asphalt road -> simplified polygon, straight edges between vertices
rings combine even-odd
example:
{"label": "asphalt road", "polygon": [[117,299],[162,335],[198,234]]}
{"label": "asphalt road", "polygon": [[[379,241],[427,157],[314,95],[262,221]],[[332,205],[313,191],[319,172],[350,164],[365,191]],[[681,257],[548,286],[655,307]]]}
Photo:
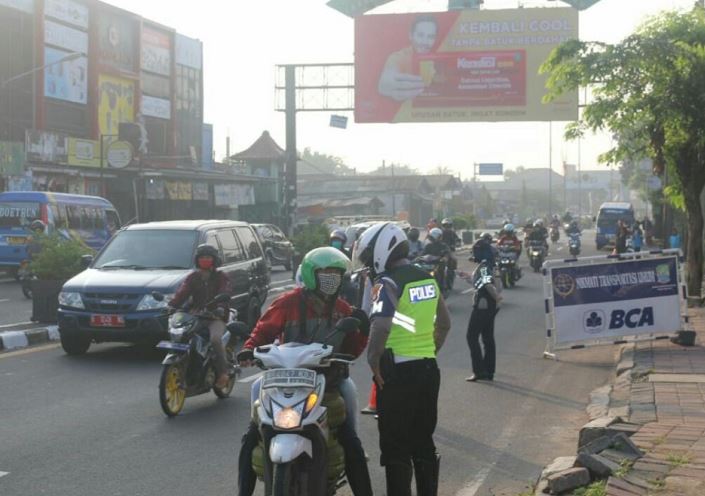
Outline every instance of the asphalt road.
{"label": "asphalt road", "polygon": [[[233,494],[237,475],[236,460],[240,440],[249,415],[249,383],[238,384],[231,398],[219,401],[211,394],[188,399],[183,413],[175,419],[166,419],[159,407],[157,392],[161,355],[127,345],[94,345],[85,357],[67,357],[56,345],[0,355],[0,495],[107,496]],[[493,383],[467,383],[463,379],[470,374],[465,332],[469,315],[469,296],[460,294],[467,286],[462,280],[449,300],[453,323],[451,334],[438,359],[443,372],[436,443],[443,458],[440,494],[461,496],[490,495],[518,495],[538,474],[542,466],[557,456],[574,453],[578,427],[586,421],[585,408],[590,391],[607,381],[615,361],[616,347],[604,347],[560,353],[560,361],[544,360],[545,328],[540,277],[526,270],[517,288],[504,291],[505,303],[497,318],[498,370]],[[360,436],[370,457],[370,467],[376,494],[385,494],[383,472],[378,463],[376,420],[366,415],[360,419]],[[370,384],[370,373],[362,360],[352,369],[363,407]],[[563,259],[565,248],[562,244],[554,255]]]}

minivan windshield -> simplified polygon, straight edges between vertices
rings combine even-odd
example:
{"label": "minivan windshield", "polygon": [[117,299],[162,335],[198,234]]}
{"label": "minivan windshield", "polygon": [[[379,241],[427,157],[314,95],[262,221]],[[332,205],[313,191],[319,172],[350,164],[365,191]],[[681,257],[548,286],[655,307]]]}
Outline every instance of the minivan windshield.
{"label": "minivan windshield", "polygon": [[193,253],[197,232],[188,230],[129,230],[118,232],[114,238],[96,260],[93,267],[99,269],[165,270],[188,269],[193,266]]}

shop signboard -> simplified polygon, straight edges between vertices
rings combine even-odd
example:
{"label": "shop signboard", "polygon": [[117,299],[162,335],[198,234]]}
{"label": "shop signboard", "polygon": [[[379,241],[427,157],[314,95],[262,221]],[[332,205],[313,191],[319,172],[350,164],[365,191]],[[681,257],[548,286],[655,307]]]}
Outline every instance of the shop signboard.
{"label": "shop signboard", "polygon": [[149,179],[146,183],[145,187],[146,193],[146,198],[152,200],[161,200],[165,199],[165,181],[160,179]]}
{"label": "shop signboard", "polygon": [[144,94],[155,97],[166,98],[170,98],[171,94],[171,82],[169,78],[149,73],[143,72],[141,75],[141,88]]}
{"label": "shop signboard", "polygon": [[495,121],[568,121],[577,119],[577,90],[567,92],[551,103],[543,103],[547,75],[539,73],[539,67],[559,43],[578,38],[578,11],[572,8],[523,8],[498,10],[456,10],[444,12],[416,14],[366,15],[355,18],[355,122],[472,122]]}
{"label": "shop signboard", "polygon": [[58,61],[70,54],[64,51],[48,47],[45,47],[45,61],[48,65],[44,71],[45,75],[44,80],[44,95],[47,97],[75,103],[83,104],[87,104],[87,84],[88,64],[87,57],[82,56],[74,59],[61,62]]}
{"label": "shop signboard", "polygon": [[234,193],[232,188],[230,184],[215,184],[214,187],[215,205],[221,207],[235,206],[234,203]]}
{"label": "shop signboard", "polygon": [[203,124],[202,147],[202,164],[203,168],[208,170],[212,170],[214,166],[213,151],[213,124]]}
{"label": "shop signboard", "polygon": [[208,183],[204,182],[193,182],[192,185],[192,199],[200,201],[209,201],[209,196]]}
{"label": "shop signboard", "polygon": [[142,30],[142,55],[141,62],[143,70],[167,76],[171,75],[171,40],[169,34],[145,26]]}
{"label": "shop signboard", "polygon": [[192,200],[192,184],[189,182],[181,181],[177,183],[178,200]]}
{"label": "shop signboard", "polygon": [[68,138],[68,165],[84,167],[100,167],[100,147],[98,141],[75,138]]}
{"label": "shop signboard", "polygon": [[24,166],[25,156],[24,144],[19,142],[8,142],[0,141],[0,173],[4,176],[17,176],[22,174]]}
{"label": "shop signboard", "polygon": [[171,104],[170,100],[152,97],[146,95],[142,95],[141,108],[141,113],[146,116],[169,120],[171,117]]}
{"label": "shop signboard", "polygon": [[177,200],[178,198],[179,193],[178,182],[176,181],[165,181],[165,183],[168,199],[173,200]]}
{"label": "shop signboard", "polygon": [[88,33],[49,20],[45,20],[44,25],[44,40],[46,44],[67,50],[70,52],[88,53]]}
{"label": "shop signboard", "polygon": [[131,72],[135,72],[136,66],[136,55],[135,51],[136,33],[136,24],[133,19],[110,12],[102,12],[98,18],[98,25],[99,57],[101,64],[109,66],[121,70]]}
{"label": "shop signboard", "polygon": [[175,60],[177,64],[189,67],[198,70],[202,69],[202,43],[198,40],[181,35],[177,33],[175,36]]}
{"label": "shop signboard", "polygon": [[67,163],[68,155],[68,141],[67,136],[57,133],[34,130],[27,130],[25,147],[26,149],[26,162],[64,164]]}
{"label": "shop signboard", "polygon": [[106,154],[106,161],[109,167],[120,169],[127,167],[132,162],[133,156],[133,149],[131,144],[126,141],[114,141],[108,146]]}
{"label": "shop signboard", "polygon": [[135,86],[133,81],[127,79],[101,74],[99,77],[99,100],[98,113],[100,134],[105,135],[117,135],[119,130],[119,124],[122,122],[134,122],[135,114]]}
{"label": "shop signboard", "polygon": [[89,11],[87,6],[74,0],[45,0],[44,5],[44,11],[45,15],[69,24],[85,29],[89,27]]}

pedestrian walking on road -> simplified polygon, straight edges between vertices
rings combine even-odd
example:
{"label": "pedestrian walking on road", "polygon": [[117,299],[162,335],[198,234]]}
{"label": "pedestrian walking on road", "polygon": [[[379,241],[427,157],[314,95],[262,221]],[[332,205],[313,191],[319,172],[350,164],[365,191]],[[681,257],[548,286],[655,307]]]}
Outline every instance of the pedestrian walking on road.
{"label": "pedestrian walking on road", "polygon": [[[468,325],[466,338],[470,351],[473,374],[465,380],[472,383],[479,380],[493,380],[496,366],[496,351],[494,335],[494,322],[502,297],[495,286],[491,270],[484,261],[476,269],[470,278],[475,289],[473,307]],[[482,342],[482,348],[480,344],[480,338]]]}
{"label": "pedestrian walking on road", "polygon": [[373,290],[370,338],[368,350],[368,361],[373,373],[377,389],[378,426],[380,438],[381,465],[385,467],[387,495],[392,496],[411,496],[412,477],[416,477],[416,496],[437,496],[440,461],[433,438],[437,420],[437,406],[440,383],[440,372],[436,360],[436,354],[443,344],[450,327],[450,317],[437,282],[425,272],[408,262],[409,244],[404,232],[394,224],[386,223],[370,227],[360,239],[358,259],[376,276]]}
{"label": "pedestrian walking on road", "polygon": [[614,254],[621,254],[627,252],[627,241],[629,234],[628,229],[624,222],[620,219],[618,222],[616,235],[615,244]]}
{"label": "pedestrian walking on road", "polygon": [[680,234],[679,234],[677,229],[674,227],[671,234],[669,238],[669,248],[674,249],[681,249],[682,247],[682,243]]}

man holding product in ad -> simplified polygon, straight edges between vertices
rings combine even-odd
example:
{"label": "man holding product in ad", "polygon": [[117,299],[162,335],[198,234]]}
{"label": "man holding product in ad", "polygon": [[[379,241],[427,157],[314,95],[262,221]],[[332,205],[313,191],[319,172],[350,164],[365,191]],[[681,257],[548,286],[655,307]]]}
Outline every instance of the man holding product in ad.
{"label": "man holding product in ad", "polygon": [[389,55],[382,71],[378,85],[379,94],[400,102],[412,99],[422,93],[429,84],[433,78],[433,63],[428,67],[421,67],[421,74],[414,74],[413,60],[414,54],[429,54],[434,48],[438,33],[438,23],[432,15],[422,15],[415,18],[410,28],[409,37],[411,45]]}

